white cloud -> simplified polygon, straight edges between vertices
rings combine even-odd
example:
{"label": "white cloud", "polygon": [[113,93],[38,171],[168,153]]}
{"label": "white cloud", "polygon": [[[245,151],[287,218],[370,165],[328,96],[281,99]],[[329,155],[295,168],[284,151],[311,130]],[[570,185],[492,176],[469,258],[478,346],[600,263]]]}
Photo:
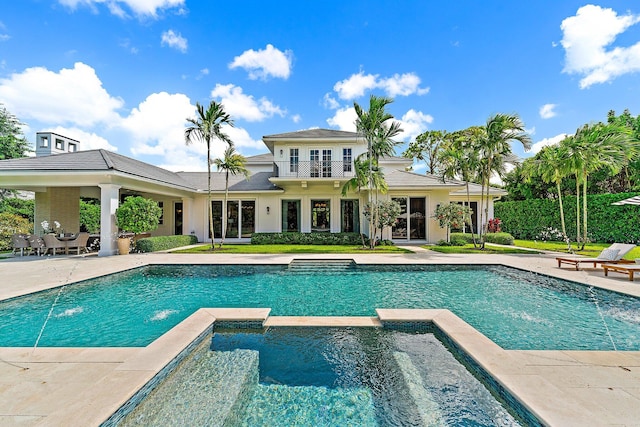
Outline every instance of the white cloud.
{"label": "white cloud", "polygon": [[299,115],[301,114],[293,114],[295,115],[291,116],[291,120],[295,123],[299,123],[302,119],[303,118]]}
{"label": "white cloud", "polygon": [[323,104],[325,108],[330,109],[338,109],[340,106],[339,102],[328,93],[324,95],[323,100]]}
{"label": "white cloud", "polygon": [[335,84],[333,89],[338,94],[339,98],[347,100],[358,98],[364,95],[366,91],[370,90],[377,87],[377,80],[378,76],[370,74],[365,75],[363,71],[361,71],[357,74],[350,75],[352,76]]}
{"label": "white cloud", "polygon": [[172,30],[169,30],[162,33],[161,40],[161,45],[165,47],[165,45],[178,50],[183,53],[187,53],[188,45],[187,39],[183,37],[180,33],[177,33]]}
{"label": "white cloud", "polygon": [[362,96],[368,91],[375,89],[382,89],[386,95],[391,97],[400,96],[408,96],[414,94],[423,95],[429,92],[429,88],[420,88],[421,79],[415,73],[395,74],[392,77],[380,78],[379,75],[367,74],[361,71],[359,73],[351,75],[350,77],[335,84],[333,89],[338,95],[339,99],[349,100],[358,98]]}
{"label": "white cloud", "polygon": [[422,133],[427,130],[427,125],[433,122],[433,116],[411,109],[405,113],[399,121],[403,130],[400,135],[394,139],[398,140],[409,141],[413,140]]}
{"label": "white cloud", "polygon": [[286,80],[290,76],[293,58],[293,54],[291,50],[282,51],[276,48],[272,44],[267,44],[266,49],[255,51],[251,49],[244,52],[240,55],[235,57],[233,61],[229,65],[229,69],[242,68],[249,73],[249,78],[253,80],[260,79],[265,80],[270,77],[281,78]]}
{"label": "white cloud", "polygon": [[357,115],[353,107],[346,107],[336,110],[334,116],[326,120],[331,127],[336,127],[340,130],[346,131],[355,132],[356,130],[355,122],[357,118]]}
{"label": "white cloud", "polygon": [[182,13],[185,0],[58,0],[60,4],[75,9],[79,6],[86,6],[90,8],[93,13],[98,13],[97,5],[102,4],[106,5],[111,13],[122,18],[126,17],[126,13],[120,5],[126,5],[136,16],[143,17],[157,17],[157,12],[173,8],[178,8],[178,13]]}
{"label": "white cloud", "polygon": [[555,117],[557,114],[555,110],[557,106],[556,104],[544,104],[539,110],[539,114],[542,119],[549,119]]}
{"label": "white cloud", "polygon": [[195,108],[185,94],[169,94],[165,92],[150,94],[137,108],[132,109],[128,117],[122,119],[121,128],[128,133],[131,144],[131,153],[136,154],[147,154],[162,155],[169,159],[183,157],[185,152],[200,154],[206,151],[200,146],[205,144],[192,144],[188,148],[184,142],[184,130],[187,124],[186,119],[195,116]]}
{"label": "white cloud", "polygon": [[0,98],[10,111],[23,120],[34,119],[46,124],[59,125],[69,124],[81,127],[91,126],[100,123],[112,124],[118,122],[120,118],[116,111],[123,106],[123,101],[108,94],[93,68],[78,61],[72,69],[63,69],[56,73],[41,67],[28,68],[21,73],[15,73],[7,78],[0,79]]}
{"label": "white cloud", "polygon": [[104,138],[92,132],[88,132],[74,127],[68,128],[58,126],[56,127],[43,129],[43,131],[50,131],[76,140],[80,142],[79,148],[83,151],[97,149],[103,149],[111,151],[117,151],[118,148],[112,145]]}
{"label": "white cloud", "polygon": [[563,133],[552,137],[543,139],[533,144],[529,152],[533,155],[537,154],[543,147],[547,146],[556,145],[569,135]]}
{"label": "white cloud", "polygon": [[225,85],[217,84],[211,93],[211,97],[221,99],[224,109],[234,120],[241,119],[249,121],[259,121],[278,115],[283,118],[287,112],[264,97],[257,100],[252,96],[244,94],[241,87],[231,84]]}
{"label": "white cloud", "polygon": [[578,9],[577,14],[563,20],[561,26],[563,33],[562,45],[565,50],[565,66],[562,72],[584,76],[580,81],[580,87],[584,89],[594,84],[604,83],[624,74],[640,71],[640,42],[628,47],[612,47],[608,49],[618,36],[640,21],[640,15],[628,14],[620,17],[613,9],[592,5],[587,5]]}

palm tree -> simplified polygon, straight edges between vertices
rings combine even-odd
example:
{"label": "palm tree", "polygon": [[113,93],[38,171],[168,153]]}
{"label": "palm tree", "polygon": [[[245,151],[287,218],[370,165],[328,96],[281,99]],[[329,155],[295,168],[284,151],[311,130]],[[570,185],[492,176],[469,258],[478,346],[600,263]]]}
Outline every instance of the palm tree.
{"label": "palm tree", "polygon": [[567,244],[567,250],[571,252],[571,242],[567,235],[563,204],[561,185],[563,179],[570,173],[569,164],[569,152],[564,139],[559,145],[547,146],[542,149],[533,159],[532,170],[524,170],[529,180],[535,174],[539,175],[545,183],[555,183],[558,194],[562,233],[563,238]]}
{"label": "palm tree", "polygon": [[[471,207],[470,196],[469,183],[475,180],[480,162],[478,155],[478,141],[483,137],[484,133],[483,128],[475,126],[467,129],[446,134],[438,157],[438,161],[442,169],[442,174],[443,182],[446,178],[455,179],[461,179],[465,182],[467,199],[467,206]],[[471,218],[465,218],[464,221],[470,224],[473,243],[475,248],[477,244]]]}
{"label": "palm tree", "polygon": [[577,178],[577,192],[579,192],[579,186],[582,185],[582,249],[586,243],[588,235],[587,230],[587,187],[588,175],[598,170],[606,168],[612,173],[616,173],[638,153],[639,141],[633,137],[631,130],[625,127],[611,124],[607,125],[600,123],[585,125],[577,130],[574,137],[567,140],[572,159],[571,165]]}
{"label": "palm tree", "polygon": [[[223,218],[227,218],[226,209],[227,211],[227,206],[229,182],[229,174],[236,175],[243,174],[246,179],[249,179],[250,172],[246,168],[246,158],[242,155],[236,152],[234,147],[230,145],[225,151],[223,159],[217,158],[213,162],[216,166],[218,171],[225,171],[225,193],[223,209]],[[226,233],[227,220],[223,220],[222,225],[222,234],[220,243],[220,247],[223,246]]]}
{"label": "palm tree", "polygon": [[[372,194],[374,187],[373,170],[377,167],[380,156],[391,156],[395,154],[395,146],[399,143],[392,139],[401,132],[400,123],[393,121],[393,115],[387,112],[385,107],[394,101],[390,98],[370,95],[369,111],[364,111],[360,105],[354,102],[354,108],[357,114],[356,125],[357,132],[364,138],[368,145],[367,154],[368,165],[369,205],[372,206]],[[375,246],[375,242],[373,236],[375,231],[376,213],[373,209],[371,221],[369,221],[369,229],[370,247],[372,250]]]}
{"label": "palm tree", "polygon": [[225,142],[230,146],[234,144],[222,130],[222,125],[234,126],[233,120],[224,110],[223,105],[212,100],[206,112],[201,104],[196,103],[196,107],[197,117],[185,119],[192,125],[185,129],[185,143],[188,145],[195,140],[198,140],[206,143],[207,149],[208,185],[208,204],[209,226],[211,237],[212,251],[215,247],[214,242],[214,235],[213,218],[211,196],[211,140],[216,139]]}
{"label": "palm tree", "polygon": [[[501,176],[505,170],[505,165],[517,161],[511,150],[511,143],[518,140],[527,151],[531,145],[531,139],[525,130],[524,124],[517,114],[507,114],[499,113],[489,117],[484,127],[485,135],[480,139],[478,148],[481,161],[480,172],[482,189],[481,190],[481,206],[480,211],[484,210],[484,215],[481,220],[481,247],[484,248],[484,238],[488,224],[488,212],[489,182],[492,175],[496,173]],[[486,189],[486,202],[485,199],[485,187]]]}

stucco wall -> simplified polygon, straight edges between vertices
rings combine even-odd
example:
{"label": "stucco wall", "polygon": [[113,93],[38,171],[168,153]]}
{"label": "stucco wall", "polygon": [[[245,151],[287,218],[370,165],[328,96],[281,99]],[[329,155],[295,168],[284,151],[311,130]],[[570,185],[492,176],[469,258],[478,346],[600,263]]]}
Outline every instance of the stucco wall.
{"label": "stucco wall", "polygon": [[59,222],[65,233],[76,233],[80,231],[79,216],[80,189],[76,187],[51,187],[45,192],[35,192],[35,201],[36,209],[34,219],[34,232],[42,236],[43,232],[41,224],[45,219],[53,229],[55,221]]}

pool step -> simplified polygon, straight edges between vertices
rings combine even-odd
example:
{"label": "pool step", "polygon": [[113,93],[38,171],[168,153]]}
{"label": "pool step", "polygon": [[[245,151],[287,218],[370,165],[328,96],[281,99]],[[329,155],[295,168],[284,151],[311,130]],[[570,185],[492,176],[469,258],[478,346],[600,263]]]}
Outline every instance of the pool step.
{"label": "pool step", "polygon": [[294,272],[307,273],[320,272],[325,273],[329,271],[334,272],[347,271],[355,269],[356,265],[352,259],[331,259],[321,260],[293,259],[288,266],[288,270]]}
{"label": "pool step", "polygon": [[403,352],[394,352],[393,356],[402,374],[406,386],[415,404],[422,422],[422,426],[427,427],[446,426],[443,416],[438,404],[434,399],[431,393],[424,386],[421,375],[407,353]]}
{"label": "pool step", "polygon": [[237,416],[248,403],[258,383],[258,352],[252,350],[210,351],[206,348],[204,352],[196,352],[187,359],[152,392],[121,422],[118,426],[160,426],[195,425],[218,426],[235,425],[238,421]]}
{"label": "pool step", "polygon": [[299,426],[377,426],[372,392],[368,388],[346,389],[330,389],[325,387],[305,386],[267,385],[260,384],[256,389],[254,396],[245,410],[241,425],[252,426],[260,425]]}

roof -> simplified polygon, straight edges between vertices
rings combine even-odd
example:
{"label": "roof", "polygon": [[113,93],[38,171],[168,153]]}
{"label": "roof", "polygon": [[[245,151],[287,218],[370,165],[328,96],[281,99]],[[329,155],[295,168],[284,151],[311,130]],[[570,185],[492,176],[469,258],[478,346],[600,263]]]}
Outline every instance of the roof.
{"label": "roof", "polygon": [[329,129],[314,128],[316,129],[311,129],[263,136],[263,141],[265,138],[270,139],[342,139],[354,139],[358,137],[358,133],[353,132]]}
{"label": "roof", "polygon": [[[475,183],[469,183],[469,194],[474,195],[480,195],[482,192],[482,185]],[[508,194],[508,192],[501,188],[490,186],[489,189],[489,194],[493,196],[502,196]],[[452,191],[451,194],[453,196],[466,196],[467,192],[466,186],[461,189],[456,191]],[[466,183],[462,182],[463,186]],[[486,188],[484,191],[486,192]]]}
{"label": "roof", "polygon": [[267,164],[273,163],[274,159],[274,155],[271,153],[266,153],[262,154],[251,156],[246,157],[246,164],[258,164],[262,163]]}
{"label": "roof", "polygon": [[[282,189],[269,181],[269,178],[274,174],[271,172],[259,172],[251,175],[247,181],[243,175],[229,175],[229,191],[236,192],[278,191]],[[207,172],[178,172],[178,175],[190,183],[195,188],[205,191],[207,190]],[[216,192],[225,191],[225,176],[224,172],[211,171],[211,189]]]}
{"label": "roof", "polygon": [[189,189],[194,189],[191,185],[177,174],[162,168],[102,149],[96,149],[70,153],[54,154],[45,156],[29,157],[14,159],[0,160],[0,170],[49,172],[64,171],[113,171],[151,180],[162,183]]}
{"label": "roof", "polygon": [[389,170],[383,168],[382,172],[390,189],[411,188],[423,188],[427,187],[432,188],[443,188],[456,189],[464,186],[464,182],[453,180],[442,180],[442,178],[432,175],[427,175],[406,171],[393,169]]}

